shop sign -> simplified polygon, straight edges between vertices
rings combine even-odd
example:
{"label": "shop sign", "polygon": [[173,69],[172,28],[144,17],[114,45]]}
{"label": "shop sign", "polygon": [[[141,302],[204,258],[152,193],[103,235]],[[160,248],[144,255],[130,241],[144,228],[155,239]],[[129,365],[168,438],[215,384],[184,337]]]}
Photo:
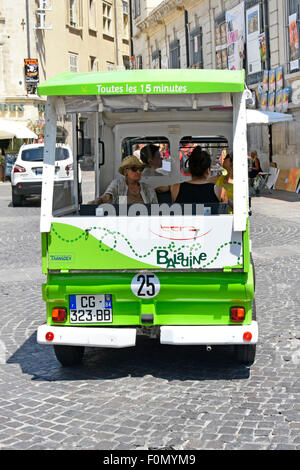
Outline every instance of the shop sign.
{"label": "shop sign", "polygon": [[22,103],[0,103],[0,111],[3,112],[9,111],[12,112],[24,112],[24,104]]}
{"label": "shop sign", "polygon": [[28,84],[37,84],[39,81],[39,67],[38,60],[36,59],[24,59],[25,77],[25,82]]}
{"label": "shop sign", "polygon": [[35,29],[44,30],[52,30],[53,26],[51,25],[48,27],[46,27],[46,11],[51,11],[52,9],[52,5],[51,5],[49,0],[39,0],[39,6],[36,11],[36,14],[38,19],[38,23],[35,28]]}

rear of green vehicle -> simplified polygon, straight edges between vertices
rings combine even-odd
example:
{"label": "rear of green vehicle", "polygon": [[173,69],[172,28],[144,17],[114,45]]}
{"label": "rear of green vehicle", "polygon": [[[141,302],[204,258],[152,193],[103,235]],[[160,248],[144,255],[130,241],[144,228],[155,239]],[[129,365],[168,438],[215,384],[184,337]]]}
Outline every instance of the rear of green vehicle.
{"label": "rear of green vehicle", "polygon": [[[237,359],[244,364],[254,362],[258,330],[255,319],[253,269],[250,258],[249,241],[246,118],[243,72],[195,70],[159,71],[153,70],[149,81],[149,71],[78,74],[65,74],[50,80],[40,87],[39,94],[48,95],[41,217],[43,271],[48,277],[43,287],[43,298],[46,302],[47,322],[38,328],[38,343],[54,346],[56,356],[63,365],[72,365],[81,361],[85,347],[130,347],[135,345],[137,334],[147,334],[164,344],[185,345],[233,345]],[[185,207],[174,207],[166,191],[157,191],[159,204],[126,206],[120,198],[119,204],[98,208],[91,204],[79,204],[77,177],[78,169],[74,167],[74,182],[60,186],[53,182],[56,116],[62,113],[71,115],[73,130],[73,154],[77,154],[78,113],[90,113],[94,123],[95,149],[95,195],[99,196],[117,174],[123,158],[147,143],[157,144],[166,151],[162,174],[143,177],[144,181],[154,188],[167,188],[172,184],[189,179],[181,157],[183,148],[202,144],[212,154],[226,142],[234,155],[234,210],[232,215],[223,204]]]}

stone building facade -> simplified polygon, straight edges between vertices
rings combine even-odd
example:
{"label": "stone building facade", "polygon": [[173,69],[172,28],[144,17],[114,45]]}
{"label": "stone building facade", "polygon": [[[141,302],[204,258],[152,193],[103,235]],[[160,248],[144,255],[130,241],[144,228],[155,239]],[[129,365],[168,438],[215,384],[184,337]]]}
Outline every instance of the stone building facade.
{"label": "stone building facade", "polygon": [[[45,97],[39,97],[36,92],[37,85],[59,73],[70,71],[79,72],[110,70],[121,68],[129,68],[129,9],[127,0],[0,0],[0,118],[17,121],[36,128],[44,120]],[[38,78],[25,76],[24,59],[37,59],[38,67]],[[87,137],[89,132],[88,118],[83,118],[82,125],[87,127]],[[33,76],[37,70],[34,65],[31,70]]]}
{"label": "stone building facade", "polygon": [[[300,116],[300,39],[299,29],[300,0],[163,0],[131,0],[133,17],[132,34],[132,48],[131,53],[134,57],[134,67],[139,68],[232,68],[245,68],[247,85],[253,92],[253,101],[249,104],[258,109],[283,111],[280,100],[285,98],[284,111],[293,114],[294,121],[275,124],[271,126],[255,126],[248,129],[248,151],[257,150],[261,160],[263,169],[267,169],[270,161],[276,162],[280,169],[300,168],[300,133],[298,132]],[[239,48],[240,63],[237,57],[232,60],[230,41],[237,41],[235,47]],[[278,73],[278,80],[273,94],[272,84],[264,82],[267,70],[269,79]],[[239,37],[235,37],[236,30],[240,31]]]}

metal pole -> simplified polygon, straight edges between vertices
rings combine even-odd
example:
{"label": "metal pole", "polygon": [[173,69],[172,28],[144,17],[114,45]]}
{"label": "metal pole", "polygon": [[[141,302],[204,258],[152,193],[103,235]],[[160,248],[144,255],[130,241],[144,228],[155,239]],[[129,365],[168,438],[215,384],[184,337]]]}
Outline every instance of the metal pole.
{"label": "metal pole", "polygon": [[184,10],[184,15],[185,31],[186,49],[186,67],[189,68],[190,66],[190,59],[189,40],[189,26],[188,15],[188,11],[186,10]]}
{"label": "metal pole", "polygon": [[[267,55],[266,59],[267,65],[267,69],[270,70],[271,66],[270,50],[270,46],[269,25],[269,14],[268,1],[264,0],[263,6],[264,20],[264,25],[266,44],[266,49]],[[272,160],[273,153],[272,136],[272,125],[268,125],[269,148],[269,161],[271,164]]]}
{"label": "metal pole", "polygon": [[132,56],[133,58],[134,53],[133,42],[133,22],[132,5],[132,0],[129,0],[129,10],[130,26],[129,31],[130,29],[130,60]]}
{"label": "metal pole", "polygon": [[116,65],[118,68],[119,62],[118,45],[118,31],[117,20],[118,22],[117,13],[117,4],[116,6],[117,0],[114,0],[114,8],[115,26],[115,39],[116,57]]}
{"label": "metal pole", "polygon": [[94,142],[95,148],[95,159],[94,163],[95,179],[95,198],[98,198],[100,195],[100,174],[99,168],[100,164],[99,147],[99,112],[98,110],[95,114],[95,138]]}
{"label": "metal pole", "polygon": [[[77,131],[78,117],[76,113],[72,113],[72,141],[73,163],[73,175],[74,181],[73,179],[74,202],[76,209],[77,214],[79,212],[78,199],[79,201],[78,192],[78,152]],[[84,145],[84,143],[82,140],[82,144]]]}
{"label": "metal pole", "polygon": [[26,17],[27,35],[27,50],[28,58],[31,58],[30,41],[30,28],[29,11],[29,0],[26,0]]}

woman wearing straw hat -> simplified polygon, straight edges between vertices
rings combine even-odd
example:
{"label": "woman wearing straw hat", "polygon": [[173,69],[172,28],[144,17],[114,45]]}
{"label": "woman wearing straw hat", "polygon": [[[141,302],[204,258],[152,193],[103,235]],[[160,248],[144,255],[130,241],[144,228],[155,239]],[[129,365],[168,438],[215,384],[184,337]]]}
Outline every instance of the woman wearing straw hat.
{"label": "woman wearing straw hat", "polygon": [[119,198],[126,195],[128,204],[138,203],[151,204],[159,203],[158,202],[155,190],[148,185],[140,181],[142,174],[142,172],[145,166],[136,156],[131,155],[124,158],[119,169],[119,173],[125,177],[123,178],[117,178],[112,181],[106,190],[103,195],[93,201],[90,201],[89,204],[99,204],[106,203],[119,204]]}

